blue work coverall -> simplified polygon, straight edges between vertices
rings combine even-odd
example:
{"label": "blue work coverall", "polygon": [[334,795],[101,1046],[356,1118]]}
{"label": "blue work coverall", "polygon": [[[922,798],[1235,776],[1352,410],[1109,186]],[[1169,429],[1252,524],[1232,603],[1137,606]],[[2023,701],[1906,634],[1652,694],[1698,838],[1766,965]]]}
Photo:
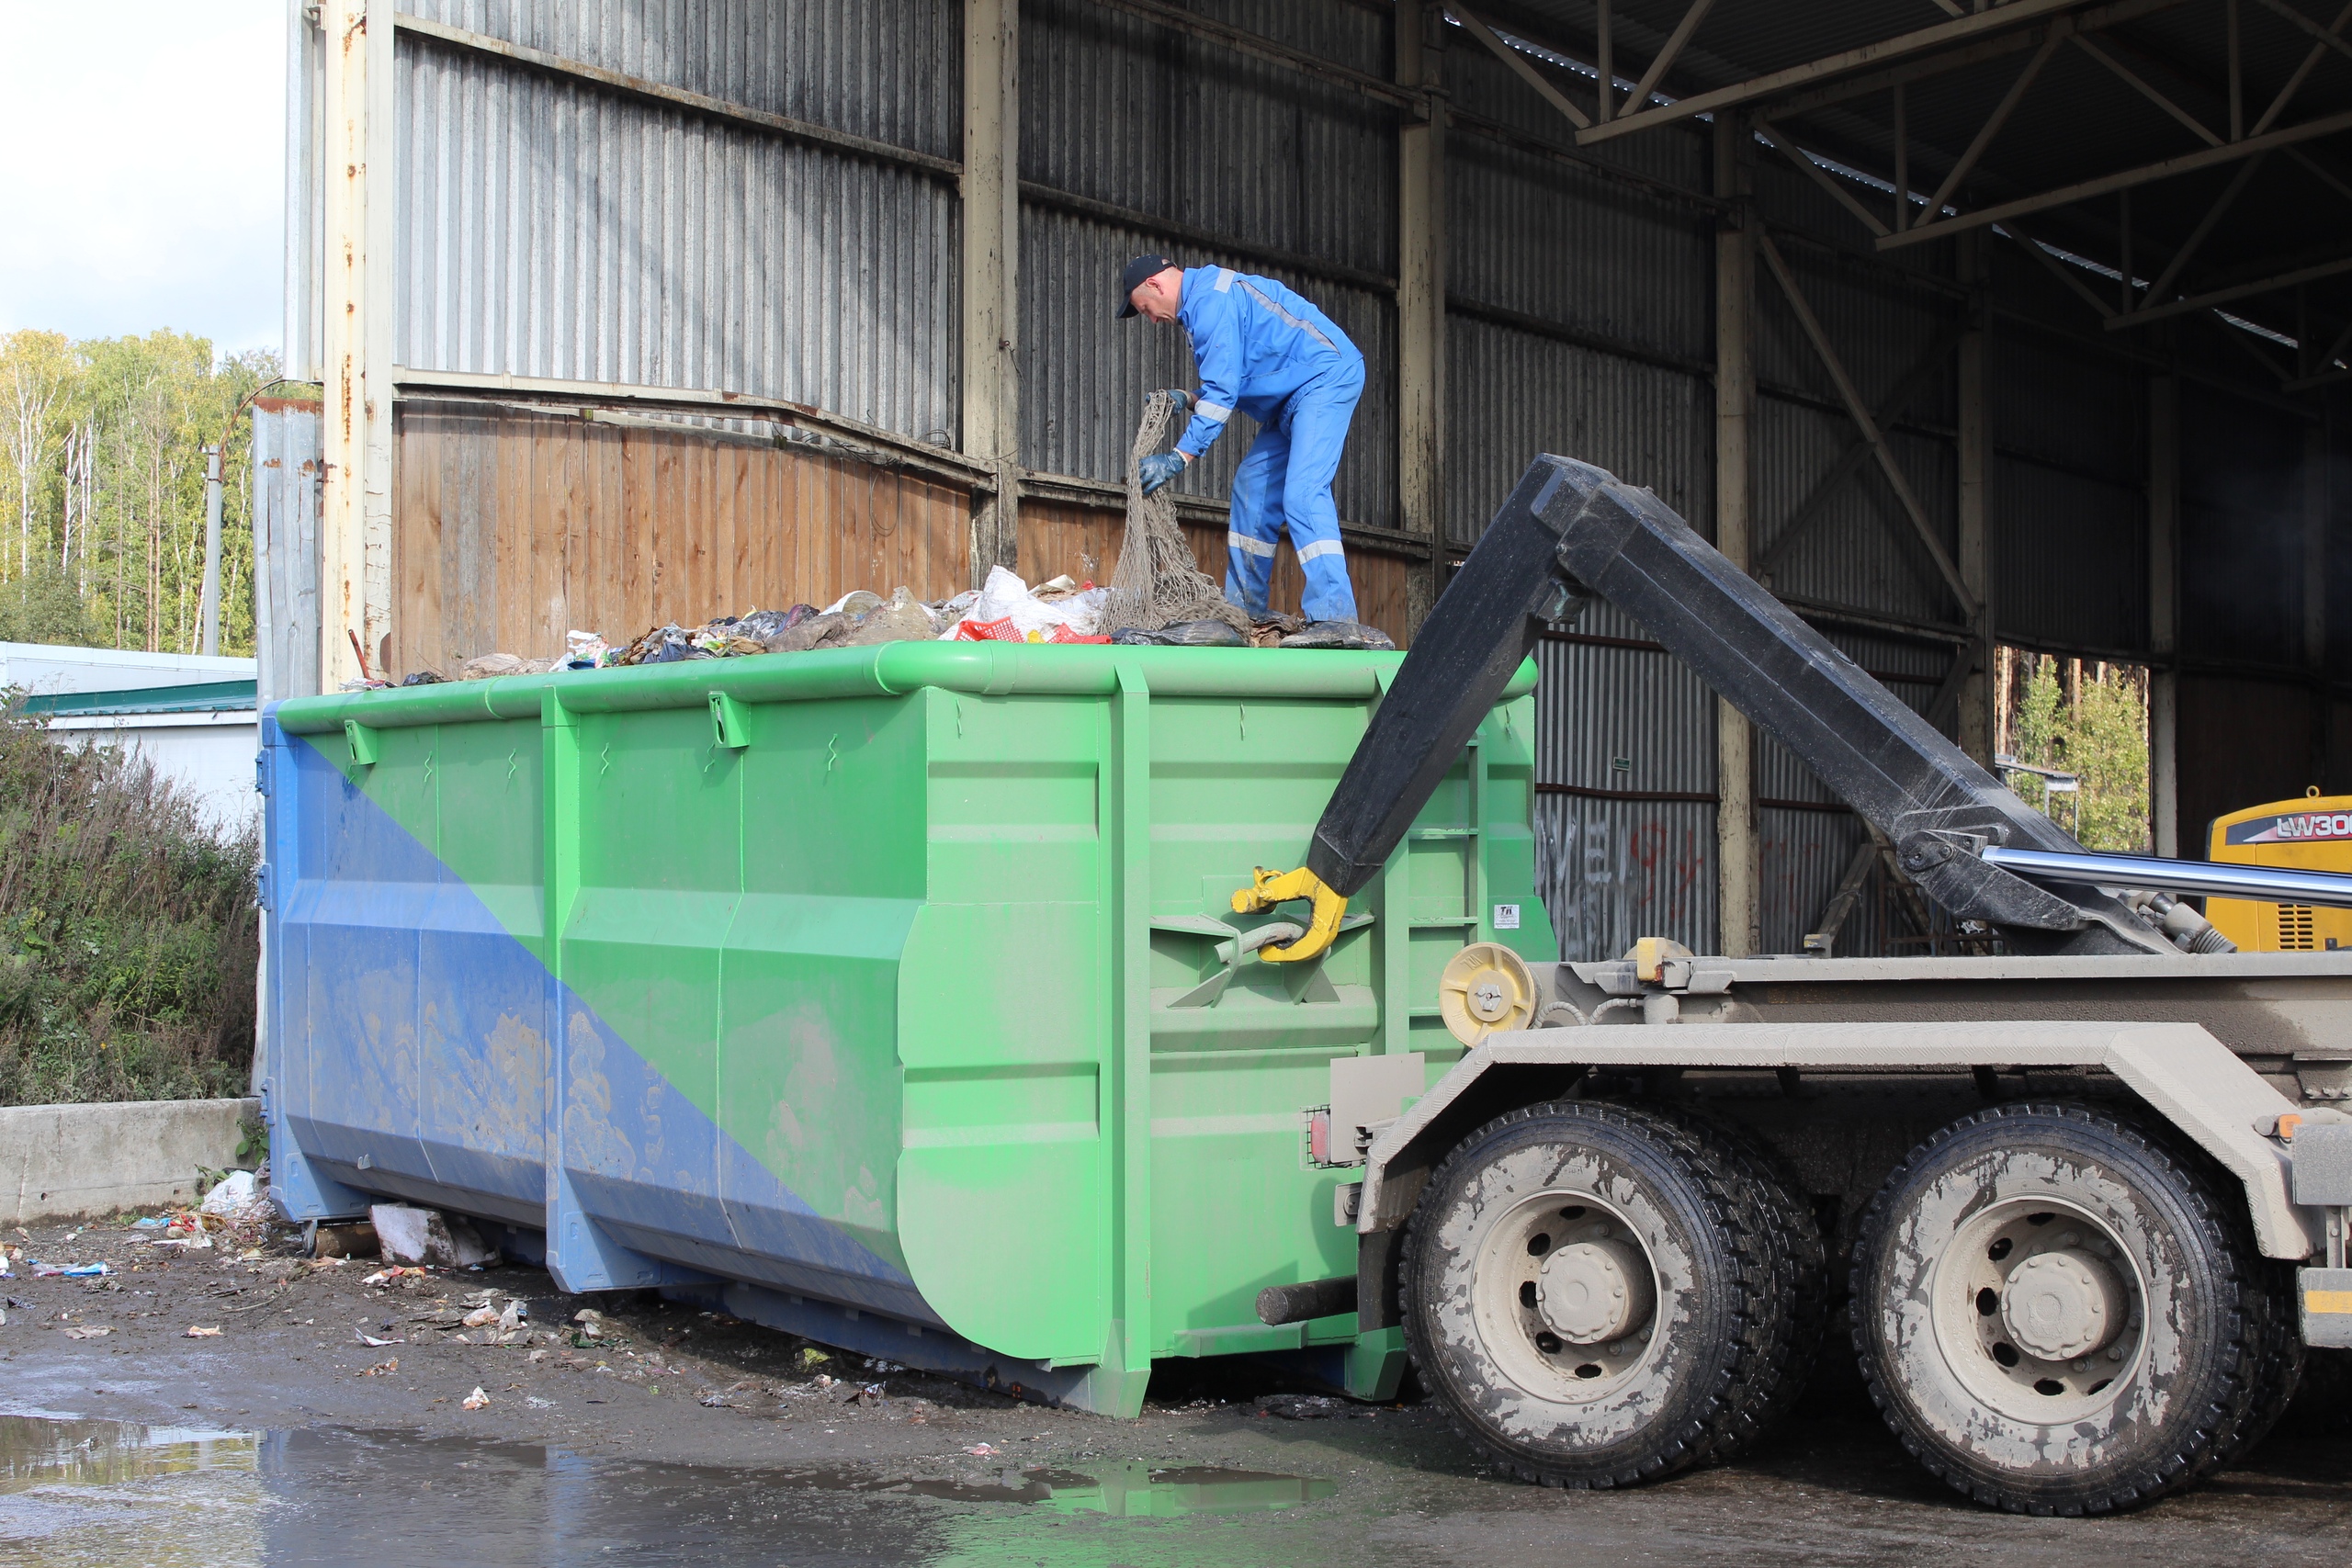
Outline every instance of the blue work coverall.
{"label": "blue work coverall", "polygon": [[1265,613],[1275,546],[1286,526],[1305,576],[1303,608],[1308,620],[1357,620],[1358,615],[1342,550],[1331,486],[1364,378],[1364,358],[1352,344],[1317,307],[1275,280],[1213,266],[1185,268],[1178,318],[1188,333],[1201,378],[1194,414],[1176,447],[1197,459],[1217,437],[1236,409],[1260,423],[1260,433],[1236,471],[1231,494],[1226,599],[1253,614]]}

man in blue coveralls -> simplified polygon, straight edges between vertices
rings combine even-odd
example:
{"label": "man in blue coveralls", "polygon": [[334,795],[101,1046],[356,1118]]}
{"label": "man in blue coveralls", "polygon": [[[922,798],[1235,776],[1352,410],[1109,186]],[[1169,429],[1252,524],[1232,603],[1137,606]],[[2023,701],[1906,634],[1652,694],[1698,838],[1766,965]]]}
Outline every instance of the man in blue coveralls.
{"label": "man in blue coveralls", "polygon": [[1275,545],[1286,527],[1306,577],[1302,608],[1309,621],[1356,621],[1357,610],[1342,549],[1331,486],[1364,380],[1364,358],[1344,333],[1311,303],[1275,280],[1213,265],[1179,269],[1161,255],[1145,255],[1127,263],[1122,276],[1122,318],[1138,315],[1155,322],[1181,321],[1190,337],[1202,384],[1197,394],[1173,389],[1171,396],[1193,413],[1173,452],[1148,456],[1139,467],[1141,488],[1148,495],[1168,483],[1215,443],[1236,409],[1260,423],[1260,433],[1234,474],[1229,517],[1226,599],[1254,615],[1264,615]]}

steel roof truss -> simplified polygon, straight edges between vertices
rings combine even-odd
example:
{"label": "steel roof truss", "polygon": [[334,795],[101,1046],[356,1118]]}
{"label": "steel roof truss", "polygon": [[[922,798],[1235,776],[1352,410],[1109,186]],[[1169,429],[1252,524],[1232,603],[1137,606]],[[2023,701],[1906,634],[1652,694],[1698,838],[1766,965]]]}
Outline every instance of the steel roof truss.
{"label": "steel roof truss", "polygon": [[[1865,74],[1884,67],[1920,63],[1938,71],[1952,69],[1990,55],[1973,55],[1968,46],[2026,31],[2043,20],[2082,12],[2077,29],[2086,31],[2183,4],[2188,0],[2123,0],[2098,6],[2086,0],[2012,0],[2007,4],[1713,90],[1692,95],[1669,105],[1641,108],[1579,132],[1579,141],[1588,144],[1717,110],[1788,96],[1804,87],[1842,83],[1836,98],[1892,85],[1892,79],[1864,80]],[[2030,38],[2010,47],[2033,47]],[[1782,105],[1781,113],[1797,112],[1792,105]]]}
{"label": "steel roof truss", "polygon": [[[1457,3],[1447,6],[1452,16],[1475,38],[1580,130],[1594,122],[1590,118],[1537,70],[1524,51],[1515,48],[1498,36],[1485,21]],[[1609,94],[1605,85],[1601,96],[1605,106]]]}

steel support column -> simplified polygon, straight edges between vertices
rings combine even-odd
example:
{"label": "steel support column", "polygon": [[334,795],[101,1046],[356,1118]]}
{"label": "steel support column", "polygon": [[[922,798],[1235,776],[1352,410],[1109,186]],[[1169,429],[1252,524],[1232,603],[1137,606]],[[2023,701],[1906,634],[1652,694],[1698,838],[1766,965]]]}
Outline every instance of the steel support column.
{"label": "steel support column", "polygon": [[1991,686],[1995,666],[1990,495],[1991,440],[1987,390],[1987,274],[1983,236],[1973,231],[1962,236],[1957,246],[1960,276],[1973,289],[1966,306],[1967,322],[1957,347],[1957,367],[1958,570],[1974,605],[1975,646],[1957,655],[1973,665],[1960,691],[1956,739],[1964,751],[1988,769],[1993,763],[1995,706]]}
{"label": "steel support column", "polygon": [[[1713,121],[1714,190],[1736,204],[1716,235],[1716,425],[1715,546],[1734,566],[1749,570],[1753,550],[1752,428],[1756,397],[1753,338],[1756,235],[1752,205],[1752,140],[1744,116],[1726,112]],[[1760,948],[1759,860],[1755,784],[1754,727],[1733,705],[1717,697],[1717,743],[1719,950],[1727,956],[1749,956]]]}
{"label": "steel support column", "polygon": [[2172,375],[2157,375],[2149,380],[2147,423],[2148,475],[2147,605],[2152,670],[2149,715],[2151,833],[2154,852],[2161,856],[2179,857],[2177,733],[2177,553],[2179,534],[2178,380]]}
{"label": "steel support column", "polygon": [[961,176],[961,415],[963,452],[993,464],[998,477],[993,496],[976,498],[970,542],[970,582],[978,587],[993,565],[1017,566],[1019,465],[1017,344],[1018,169],[1018,0],[964,0],[964,158]]}
{"label": "steel support column", "polygon": [[325,56],[322,110],[328,150],[322,207],[326,260],[320,282],[324,304],[321,355],[325,382],[324,475],[320,522],[320,681],[324,692],[361,674],[355,637],[371,666],[387,660],[390,606],[393,462],[392,330],[395,185],[394,20],[392,0],[325,0],[319,12]]}
{"label": "steel support column", "polygon": [[1442,47],[1445,24],[1442,7],[1416,0],[1405,0],[1396,10],[1396,75],[1399,86],[1429,89],[1427,118],[1405,112],[1399,129],[1398,357],[1399,361],[1398,441],[1400,525],[1408,532],[1429,536],[1430,559],[1408,569],[1407,636],[1416,633],[1445,586],[1447,558],[1443,519],[1445,314],[1445,124]]}

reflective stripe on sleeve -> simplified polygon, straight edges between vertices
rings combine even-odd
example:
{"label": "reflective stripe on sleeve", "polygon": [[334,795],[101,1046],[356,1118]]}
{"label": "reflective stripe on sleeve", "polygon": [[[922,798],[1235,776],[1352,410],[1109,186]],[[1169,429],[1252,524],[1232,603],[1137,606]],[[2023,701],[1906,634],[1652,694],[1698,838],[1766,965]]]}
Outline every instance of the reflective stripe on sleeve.
{"label": "reflective stripe on sleeve", "polygon": [[1238,276],[1234,269],[1221,267],[1218,271],[1218,275],[1215,287],[1216,292],[1228,292]]}
{"label": "reflective stripe on sleeve", "polygon": [[1339,557],[1344,555],[1341,542],[1336,539],[1315,541],[1297,551],[1297,558],[1304,564],[1327,556]]}
{"label": "reflective stripe on sleeve", "polygon": [[1271,542],[1258,539],[1229,530],[1227,536],[1228,546],[1246,554],[1265,558],[1272,558],[1275,553],[1275,546]]}
{"label": "reflective stripe on sleeve", "polygon": [[1199,416],[1220,423],[1228,420],[1233,411],[1229,406],[1204,400],[1195,399],[1194,409]]}

